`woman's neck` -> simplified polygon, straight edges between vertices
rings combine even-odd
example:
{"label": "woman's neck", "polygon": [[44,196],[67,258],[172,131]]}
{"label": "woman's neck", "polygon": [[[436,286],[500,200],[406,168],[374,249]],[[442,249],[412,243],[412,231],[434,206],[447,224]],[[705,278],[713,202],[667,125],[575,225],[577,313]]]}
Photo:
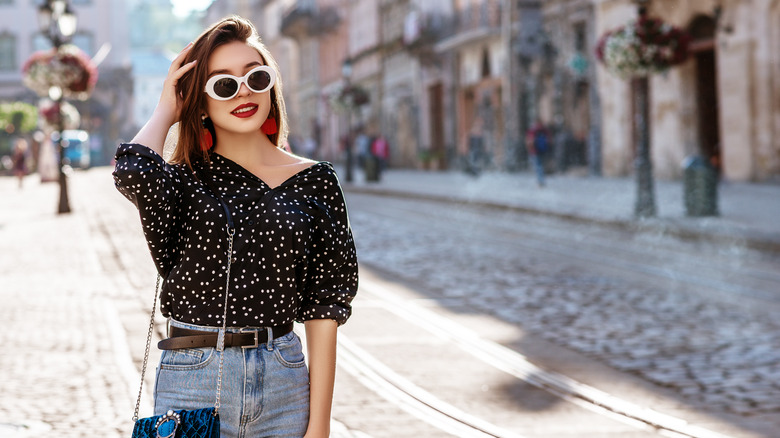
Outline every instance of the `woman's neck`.
{"label": "woman's neck", "polygon": [[240,134],[225,132],[217,133],[217,144],[214,150],[217,153],[245,167],[259,164],[264,165],[269,165],[278,160],[278,156],[279,149],[270,141],[266,135],[260,132],[248,134]]}

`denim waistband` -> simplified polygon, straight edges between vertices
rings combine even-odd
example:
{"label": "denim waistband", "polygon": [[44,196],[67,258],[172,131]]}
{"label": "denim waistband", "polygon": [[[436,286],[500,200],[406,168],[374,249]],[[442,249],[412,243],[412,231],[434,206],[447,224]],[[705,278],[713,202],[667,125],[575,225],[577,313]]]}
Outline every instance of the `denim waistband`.
{"label": "denim waistband", "polygon": [[[186,329],[205,331],[217,332],[222,329],[222,327],[208,326],[182,322],[169,317],[166,328],[166,332],[168,332],[168,327],[173,326]],[[268,326],[256,326],[234,327],[229,326],[225,328],[227,332],[237,332],[256,330],[261,330],[269,328]]]}

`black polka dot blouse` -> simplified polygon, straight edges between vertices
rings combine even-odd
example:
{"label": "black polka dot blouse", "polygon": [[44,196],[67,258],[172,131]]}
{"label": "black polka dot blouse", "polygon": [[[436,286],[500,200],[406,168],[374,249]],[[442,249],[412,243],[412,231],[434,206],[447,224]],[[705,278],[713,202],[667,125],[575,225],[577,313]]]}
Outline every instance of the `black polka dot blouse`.
{"label": "black polka dot blouse", "polygon": [[[332,319],[343,325],[351,313],[350,303],[356,294],[358,279],[357,258],[343,194],[336,174],[330,162],[319,162],[296,174],[274,189],[236,163],[213,152],[210,164],[192,163],[199,176],[211,175],[211,187],[217,190],[227,204],[235,224],[227,325],[234,327],[274,326],[314,319]],[[117,189],[137,206],[146,239],[158,271],[164,279],[161,301],[162,315],[187,323],[210,326],[222,326],[228,245],[227,222],[222,206],[206,185],[185,164],[170,164],[148,147],[137,144],[121,144],[117,151],[114,178]]]}

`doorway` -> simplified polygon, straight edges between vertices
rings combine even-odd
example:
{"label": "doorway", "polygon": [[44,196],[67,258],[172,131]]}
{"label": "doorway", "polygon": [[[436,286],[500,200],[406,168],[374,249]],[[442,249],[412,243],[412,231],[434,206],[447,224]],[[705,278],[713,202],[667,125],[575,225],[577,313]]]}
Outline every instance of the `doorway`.
{"label": "doorway", "polygon": [[697,130],[699,142],[699,154],[706,159],[720,172],[721,167],[719,105],[717,79],[717,66],[715,48],[715,41],[716,23],[712,17],[701,15],[693,19],[689,27],[691,38],[690,51],[695,64],[696,95],[695,95],[698,120]]}

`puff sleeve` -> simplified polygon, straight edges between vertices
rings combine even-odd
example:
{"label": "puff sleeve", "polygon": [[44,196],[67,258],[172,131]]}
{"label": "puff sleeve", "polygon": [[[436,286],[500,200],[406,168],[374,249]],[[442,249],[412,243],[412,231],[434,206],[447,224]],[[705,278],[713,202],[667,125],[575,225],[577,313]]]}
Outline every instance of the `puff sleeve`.
{"label": "puff sleeve", "polygon": [[356,252],[344,197],[335,172],[329,166],[329,172],[324,175],[321,181],[324,185],[307,202],[316,212],[316,217],[312,244],[307,257],[307,279],[297,320],[302,321],[317,319],[333,319],[340,325],[345,323],[351,314],[351,302],[356,295],[358,284],[358,266]]}
{"label": "puff sleeve", "polygon": [[176,167],[170,165],[158,154],[148,147],[138,144],[123,144],[118,147],[115,158],[116,163],[113,175],[116,188],[138,208],[144,234],[157,269],[163,275],[170,271],[173,254],[172,242],[174,225],[176,221],[178,199],[177,186],[180,182],[179,173]]}

